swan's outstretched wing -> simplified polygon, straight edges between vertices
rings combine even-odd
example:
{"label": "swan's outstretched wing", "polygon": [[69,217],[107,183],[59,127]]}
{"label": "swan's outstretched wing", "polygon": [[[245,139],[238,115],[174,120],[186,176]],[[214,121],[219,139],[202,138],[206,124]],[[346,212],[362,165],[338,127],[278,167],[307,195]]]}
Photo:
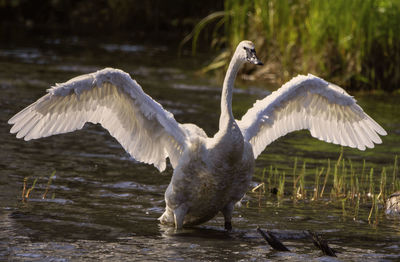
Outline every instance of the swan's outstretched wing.
{"label": "swan's outstretched wing", "polygon": [[360,149],[364,151],[366,147],[373,148],[375,143],[381,143],[382,141],[378,135],[386,135],[386,131],[369,116],[364,112],[360,106],[356,104],[356,100],[341,88],[322,79],[309,74],[308,76],[300,75],[294,78],[276,91],[262,100],[256,102],[252,108],[246,113],[238,123],[245,139],[251,143],[255,158],[263,151],[268,144],[290,132],[303,129],[308,129],[313,137],[317,138],[324,141]]}
{"label": "swan's outstretched wing", "polygon": [[184,127],[176,122],[172,114],[166,110],[149,96],[143,92],[142,88],[126,73],[120,70],[108,68],[91,74],[82,75],[62,84],[58,84],[50,89],[47,94],[11,118],[7,123],[15,125],[11,128],[11,133],[17,133],[17,139],[22,137],[26,140],[35,139],[52,135],[69,132],[82,128],[86,122],[99,123],[110,132],[130,155],[138,161],[153,164],[162,172],[166,166],[166,157],[170,158],[172,165],[176,166],[180,155],[186,146],[187,133]]}

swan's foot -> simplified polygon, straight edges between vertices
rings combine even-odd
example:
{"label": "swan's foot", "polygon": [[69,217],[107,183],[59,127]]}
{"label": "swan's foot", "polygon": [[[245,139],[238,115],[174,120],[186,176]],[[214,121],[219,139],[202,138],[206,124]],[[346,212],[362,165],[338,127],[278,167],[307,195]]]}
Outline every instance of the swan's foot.
{"label": "swan's foot", "polygon": [[182,229],[183,226],[183,222],[188,209],[185,204],[181,204],[179,207],[174,210],[174,216],[175,228],[178,229]]}
{"label": "swan's foot", "polygon": [[158,218],[161,224],[174,226],[174,214],[172,210],[167,206],[165,211],[162,216]]}
{"label": "swan's foot", "polygon": [[232,229],[231,218],[232,220],[232,215],[234,207],[234,202],[230,202],[229,204],[224,207],[221,211],[223,213],[225,221],[224,226],[227,231],[231,231]]}
{"label": "swan's foot", "polygon": [[230,231],[232,231],[232,226],[231,221],[225,221],[224,228],[225,226],[225,230]]}

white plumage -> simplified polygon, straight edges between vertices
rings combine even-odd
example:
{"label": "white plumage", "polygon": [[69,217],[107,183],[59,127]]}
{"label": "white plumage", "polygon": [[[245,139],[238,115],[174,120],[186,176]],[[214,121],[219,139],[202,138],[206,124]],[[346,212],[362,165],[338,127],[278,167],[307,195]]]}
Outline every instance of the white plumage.
{"label": "white plumage", "polygon": [[137,160],[146,163],[153,164],[161,171],[166,168],[165,158],[169,157],[173,166],[176,166],[186,142],[185,130],[175,121],[172,114],[163,109],[161,105],[145,94],[136,81],[132,80],[128,74],[120,70],[108,68],[97,72],[77,77],[48,89],[48,94],[26,108],[10,119],[9,123],[14,125],[11,129],[10,133],[17,133],[17,138],[24,137],[26,141],[52,135],[74,131],[82,128],[86,122],[99,123],[111,133],[131,156]]}
{"label": "white plumage", "polygon": [[341,88],[320,78],[310,74],[307,76],[299,75],[288,82],[279,89],[262,100],[256,102],[253,107],[246,113],[238,123],[246,141],[249,141],[252,145],[255,158],[264,150],[267,145],[290,132],[303,129],[308,129],[312,136],[326,142],[347,146],[363,150],[374,147],[374,143],[378,144],[383,142],[377,134],[386,135],[386,131],[362,110],[360,106],[356,104],[356,100]]}
{"label": "white plumage", "polygon": [[166,166],[166,157],[170,159],[174,172],[165,195],[166,210],[160,218],[161,223],[174,224],[177,229],[185,225],[193,225],[202,223],[212,218],[220,211],[225,215],[225,229],[231,229],[231,218],[234,204],[242,198],[251,182],[254,166],[254,160],[270,143],[289,132],[302,129],[309,129],[312,136],[324,141],[357,148],[361,150],[374,147],[374,143],[382,143],[379,135],[386,135],[385,130],[364,112],[353,97],[349,96],[343,89],[312,75],[305,76],[299,75],[262,100],[256,102],[239,121],[235,120],[232,113],[232,89],[237,72],[243,63],[261,64],[256,55],[253,43],[243,40],[238,46],[229,66],[224,82],[221,99],[221,113],[218,132],[212,138],[208,138],[202,129],[192,124],[179,124],[174,118],[172,114],[143,92],[142,88],[123,71],[109,68],[77,77],[49,89],[47,94],[14,116],[8,122],[13,125],[10,132],[15,133],[17,137],[29,140],[72,131],[82,128],[86,122],[99,123],[110,132],[133,158],[142,162],[152,164],[162,172]]}

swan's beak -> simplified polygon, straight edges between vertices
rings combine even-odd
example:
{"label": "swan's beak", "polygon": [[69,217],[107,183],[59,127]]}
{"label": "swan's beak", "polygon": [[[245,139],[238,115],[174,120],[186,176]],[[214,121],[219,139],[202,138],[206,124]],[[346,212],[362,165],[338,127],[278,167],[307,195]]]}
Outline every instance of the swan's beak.
{"label": "swan's beak", "polygon": [[263,64],[257,57],[255,51],[253,52],[251,52],[250,58],[247,60],[251,63],[257,65],[263,65]]}
{"label": "swan's beak", "polygon": [[252,58],[251,62],[256,65],[263,65],[263,64],[255,55],[254,57],[254,61]]}

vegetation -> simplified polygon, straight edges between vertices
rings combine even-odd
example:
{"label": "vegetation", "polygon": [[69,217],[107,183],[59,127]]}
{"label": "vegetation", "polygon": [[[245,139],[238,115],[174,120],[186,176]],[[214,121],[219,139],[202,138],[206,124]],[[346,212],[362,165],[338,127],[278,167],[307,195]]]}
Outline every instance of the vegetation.
{"label": "vegetation", "polygon": [[297,158],[295,158],[293,167],[288,173],[292,174],[292,179],[288,179],[285,171],[280,171],[272,166],[269,169],[269,173],[265,167],[260,175],[255,175],[261,183],[251,191],[257,195],[260,202],[263,196],[271,196],[276,195],[278,203],[286,199],[290,199],[295,202],[300,201],[327,201],[332,203],[341,205],[344,213],[350,208],[354,210],[353,215],[357,219],[360,204],[370,206],[370,210],[368,221],[377,223],[379,206],[384,206],[387,198],[392,193],[400,190],[398,155],[395,156],[393,167],[384,167],[378,172],[372,167],[368,169],[365,159],[359,169],[356,169],[351,160],[343,158],[343,150],[335,164],[328,159],[325,167],[317,167],[313,170],[308,169],[305,160],[299,170]]}
{"label": "vegetation", "polygon": [[353,89],[399,91],[400,73],[400,7],[400,0],[339,0],[335,1],[317,0],[216,0],[193,1],[177,0],[166,1],[154,0],[143,1],[135,0],[104,0],[94,1],[44,0],[39,2],[26,0],[1,0],[0,5],[0,17],[1,35],[6,39],[10,39],[10,35],[19,34],[23,31],[34,32],[40,31],[45,34],[74,34],[93,35],[97,37],[120,34],[131,35],[135,38],[168,40],[188,35],[183,42],[187,42],[191,37],[193,50],[197,50],[200,32],[202,41],[211,42],[212,47],[222,50],[204,71],[223,69],[227,64],[238,42],[244,39],[250,39],[256,43],[259,55],[266,65],[256,72],[248,72],[255,67],[247,67],[244,72],[251,78],[265,79],[279,84],[300,73],[313,73],[339,84]]}
{"label": "vegetation", "polygon": [[[22,202],[26,202],[29,200],[31,192],[35,189],[36,184],[38,180],[38,178],[35,178],[30,188],[28,190],[27,187],[29,181],[29,177],[25,177],[23,183],[23,187],[21,197],[22,195]],[[47,186],[46,184],[45,190],[42,196],[42,199],[46,199],[51,185],[56,173],[56,171],[53,171],[51,175],[49,177],[47,181]],[[55,197],[55,194],[53,191],[52,199],[56,198]],[[43,177],[41,177],[41,180],[46,179]]]}
{"label": "vegetation", "polygon": [[255,73],[258,78],[263,77],[280,83],[299,73],[312,73],[327,78],[333,82],[355,89],[368,89],[392,91],[399,90],[400,76],[400,23],[400,0],[339,0],[335,1],[317,0],[294,0],[290,1],[270,0],[224,0],[224,15],[210,15],[201,21],[189,36],[193,39],[192,45],[195,51],[198,36],[208,24],[213,24],[214,30],[211,45],[217,49],[226,47],[204,71],[219,69],[227,65],[228,60],[239,42],[244,39],[253,40],[256,44],[259,55],[267,66]]}
{"label": "vegetation", "polygon": [[[286,170],[280,170],[272,165],[268,168],[263,168],[261,173],[256,172],[255,179],[260,183],[249,192],[257,199],[260,207],[265,198],[268,202],[275,201],[278,205],[282,205],[286,201],[320,203],[330,203],[342,210],[344,216],[350,216],[354,219],[359,219],[359,211],[360,207],[369,208],[368,217],[360,218],[367,220],[374,225],[378,225],[378,219],[383,213],[386,201],[391,194],[400,190],[399,167],[398,155],[395,156],[393,166],[383,168],[377,172],[372,166],[369,169],[365,159],[362,164],[358,163],[353,164],[351,160],[343,158],[343,147],[339,157],[335,162],[327,158],[326,166],[316,166],[314,170],[308,168],[305,159],[301,165],[295,157],[293,167]],[[46,199],[56,173],[55,171],[48,177],[36,177],[28,189],[29,177],[24,177],[22,192],[22,203],[28,202],[36,185],[40,189],[44,189],[43,193],[37,192],[33,198],[38,198],[40,193],[42,199]],[[53,189],[52,195],[50,199],[55,199],[55,193]]]}

